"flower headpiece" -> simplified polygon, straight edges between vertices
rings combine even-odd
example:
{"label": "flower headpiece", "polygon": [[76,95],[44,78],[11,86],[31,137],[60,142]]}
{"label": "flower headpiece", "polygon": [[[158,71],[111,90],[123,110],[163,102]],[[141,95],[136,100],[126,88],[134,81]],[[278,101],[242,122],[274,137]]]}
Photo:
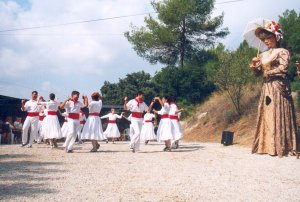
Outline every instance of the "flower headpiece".
{"label": "flower headpiece", "polygon": [[257,28],[255,32],[256,36],[258,36],[258,32],[259,33],[261,29],[263,29],[274,34],[275,34],[276,38],[277,42],[278,41],[283,38],[282,31],[280,28],[280,24],[279,24],[274,21],[270,21],[265,23],[264,27],[261,27]]}

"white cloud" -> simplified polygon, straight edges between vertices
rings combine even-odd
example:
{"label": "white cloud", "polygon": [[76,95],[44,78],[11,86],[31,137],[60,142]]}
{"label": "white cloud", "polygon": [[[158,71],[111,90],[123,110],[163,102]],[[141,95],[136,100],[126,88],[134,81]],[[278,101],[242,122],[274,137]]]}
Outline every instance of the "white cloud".
{"label": "white cloud", "polygon": [[[144,16],[110,20],[65,26],[4,33],[9,35],[0,35],[0,81],[9,81],[10,85],[1,84],[1,93],[13,96],[19,96],[30,95],[31,90],[37,90],[47,95],[49,90],[53,91],[60,97],[66,97],[72,90],[76,89],[84,93],[89,93],[96,89],[100,89],[105,79],[114,82],[131,72],[144,70],[153,74],[161,65],[151,66],[148,62],[137,56],[128,42],[123,35],[125,31],[130,30],[130,22],[138,26],[143,25]],[[54,0],[48,1],[34,0],[6,0],[0,2],[0,30],[15,28],[49,25],[108,17],[148,12],[153,11],[150,4],[151,0],[91,0],[87,1],[77,0]],[[260,16],[272,19],[278,17],[286,8],[295,8],[298,13],[300,3],[295,0],[278,0],[275,5],[274,0],[245,0],[245,1],[228,4],[222,4],[216,5],[215,14],[225,11],[224,26],[228,26],[231,33],[223,42],[230,48],[235,48],[242,40],[241,36],[247,22]],[[216,0],[219,2],[224,0]]]}
{"label": "white cloud", "polygon": [[[129,29],[130,20],[135,20],[135,23],[141,24],[143,20],[143,15],[134,19],[130,18],[104,21],[51,28],[29,30],[14,32],[15,36],[1,36],[1,38],[8,42],[7,46],[0,50],[0,70],[4,72],[3,76],[7,75],[12,76],[24,75],[24,71],[28,71],[29,66],[31,70],[38,69],[63,74],[94,74],[101,75],[105,74],[105,67],[114,68],[111,63],[123,58],[124,53],[120,52],[124,47],[128,48],[128,43],[122,35],[118,36],[109,36],[110,33],[122,34]],[[83,1],[64,0],[66,1],[55,0],[49,1],[31,0],[31,9],[27,10],[22,10],[14,1],[1,2],[0,11],[6,20],[0,22],[1,28],[6,27],[9,29],[11,25],[18,25],[18,27],[27,27],[43,25],[49,25],[75,21],[94,19],[102,17],[109,17],[139,13],[149,11],[149,0],[131,0],[127,1],[119,0],[112,1],[108,0],[101,1],[97,0]],[[136,55],[132,55],[129,57],[136,57]],[[14,68],[7,69],[9,66]]]}

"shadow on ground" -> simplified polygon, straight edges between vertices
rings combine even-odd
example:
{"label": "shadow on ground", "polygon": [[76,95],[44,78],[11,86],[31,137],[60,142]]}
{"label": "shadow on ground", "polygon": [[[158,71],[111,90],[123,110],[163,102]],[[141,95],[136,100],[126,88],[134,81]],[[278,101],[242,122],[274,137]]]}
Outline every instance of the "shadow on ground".
{"label": "shadow on ground", "polygon": [[21,154],[6,154],[4,155],[0,155],[0,200],[13,200],[17,197],[23,197],[27,199],[34,199],[35,195],[44,194],[56,193],[57,191],[51,188],[47,183],[50,179],[51,173],[56,172],[64,172],[53,168],[57,165],[61,165],[61,163],[55,162],[37,162],[26,159],[31,159],[31,155]]}

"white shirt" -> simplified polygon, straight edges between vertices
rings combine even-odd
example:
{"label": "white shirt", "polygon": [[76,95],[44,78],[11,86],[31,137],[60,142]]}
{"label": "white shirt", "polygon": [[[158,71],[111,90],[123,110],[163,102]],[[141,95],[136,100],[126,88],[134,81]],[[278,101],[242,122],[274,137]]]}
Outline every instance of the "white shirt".
{"label": "white shirt", "polygon": [[164,103],[164,104],[161,109],[158,113],[158,114],[162,115],[166,114],[169,114],[170,108],[169,104],[168,103]]}
{"label": "white shirt", "polygon": [[14,122],[14,127],[19,130],[21,130],[23,126],[22,123],[21,123],[17,121]]}
{"label": "white shirt", "polygon": [[134,99],[130,100],[126,105],[128,110],[130,110],[132,112],[138,112],[143,113],[143,112],[148,110],[148,107],[145,102],[141,103],[140,104],[138,107],[138,102]]}
{"label": "white shirt", "polygon": [[31,112],[40,112],[41,107],[36,103],[39,103],[35,100],[30,100],[26,102],[24,106],[25,110],[24,108],[24,111]]}
{"label": "white shirt", "polygon": [[147,121],[152,121],[153,118],[155,118],[155,115],[151,113],[146,113],[144,116],[144,122]]}
{"label": "white shirt", "polygon": [[170,107],[169,115],[176,116],[177,116],[176,112],[178,109],[177,105],[175,104],[171,104]]}
{"label": "white shirt", "polygon": [[91,101],[89,104],[89,113],[100,113],[100,112],[102,108],[102,101],[100,100],[98,101]]}
{"label": "white shirt", "polygon": [[55,112],[57,111],[59,107],[59,103],[55,101],[51,100],[47,102],[41,102],[39,103],[43,106],[46,106],[48,112],[49,111],[55,111]]}
{"label": "white shirt", "polygon": [[75,113],[79,114],[80,113],[80,109],[84,107],[84,104],[79,101],[76,102],[76,105],[73,101],[69,100],[69,102],[68,100],[65,106],[66,111],[68,114],[71,113]]}
{"label": "white shirt", "polygon": [[[134,99],[130,100],[126,105],[128,110],[131,110],[129,111],[134,112],[143,113],[143,112],[148,110],[148,107],[145,102],[139,104],[139,105],[138,107],[138,102]],[[142,118],[131,117],[131,120],[134,121],[134,120],[138,121],[142,121]]]}
{"label": "white shirt", "polygon": [[106,115],[101,117],[101,119],[108,118],[110,119],[108,120],[113,120],[113,121],[117,119],[121,119],[123,117],[117,114],[114,114],[110,113]]}

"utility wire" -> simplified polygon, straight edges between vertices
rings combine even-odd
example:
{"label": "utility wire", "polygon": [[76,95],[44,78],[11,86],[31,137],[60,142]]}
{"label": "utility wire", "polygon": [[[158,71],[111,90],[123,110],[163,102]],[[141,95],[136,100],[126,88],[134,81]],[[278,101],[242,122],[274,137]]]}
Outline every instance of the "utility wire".
{"label": "utility wire", "polygon": [[[88,20],[71,22],[64,23],[51,25],[37,26],[21,28],[9,29],[4,30],[0,30],[0,33],[17,31],[30,30],[35,29],[48,28],[64,26],[70,25],[87,23],[101,21],[117,19],[124,18],[139,16],[156,13],[158,12],[147,12],[145,13],[134,14],[128,15],[116,16],[112,17],[102,18]],[[243,1],[245,0],[229,0],[231,1],[226,1],[214,3],[217,4],[223,4],[239,2]]]}
{"label": "utility wire", "polygon": [[134,14],[130,15],[116,16],[115,17],[101,18],[89,20],[80,21],[64,23],[51,25],[37,26],[31,27],[19,28],[3,30],[0,30],[0,33],[7,32],[17,31],[28,30],[34,29],[49,28],[63,26],[78,24],[94,22],[101,21],[116,19],[131,17],[145,15],[153,13],[157,13],[155,12],[148,12],[146,13]]}

